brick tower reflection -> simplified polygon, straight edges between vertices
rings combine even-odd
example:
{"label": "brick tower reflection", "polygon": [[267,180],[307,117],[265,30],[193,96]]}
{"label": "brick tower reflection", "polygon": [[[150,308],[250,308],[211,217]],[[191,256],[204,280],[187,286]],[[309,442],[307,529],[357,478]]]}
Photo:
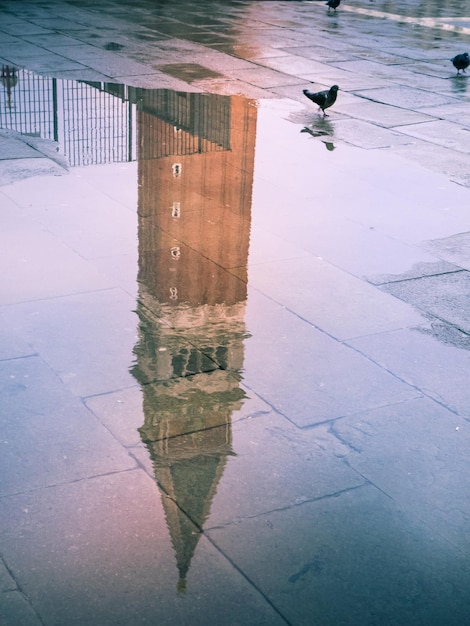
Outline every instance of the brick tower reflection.
{"label": "brick tower reflection", "polygon": [[133,373],[143,387],[145,423],[140,430],[151,456],[179,569],[179,590],[184,590],[187,573],[228,456],[232,454],[231,439],[231,415],[242,406],[244,393],[240,386],[245,331],[246,271],[249,241],[257,109],[253,102],[241,97],[179,93],[166,90],[138,91],[139,261],[139,341],[135,348],[136,360]]}

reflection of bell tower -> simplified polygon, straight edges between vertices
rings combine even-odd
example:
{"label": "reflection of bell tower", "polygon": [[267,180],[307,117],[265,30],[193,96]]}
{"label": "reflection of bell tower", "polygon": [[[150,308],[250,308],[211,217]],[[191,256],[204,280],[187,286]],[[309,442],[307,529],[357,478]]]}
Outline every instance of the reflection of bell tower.
{"label": "reflection of bell tower", "polygon": [[140,431],[152,458],[157,482],[163,490],[162,499],[179,569],[181,590],[199,538],[188,518],[201,530],[206,519],[231,447],[231,415],[242,406],[244,393],[239,384],[243,362],[244,319],[246,296],[246,267],[249,243],[256,121],[256,108],[253,102],[243,98],[162,90],[136,90],[138,110],[139,246],[139,298],[140,336],[134,352],[138,358],[132,372],[143,387],[145,422]]}

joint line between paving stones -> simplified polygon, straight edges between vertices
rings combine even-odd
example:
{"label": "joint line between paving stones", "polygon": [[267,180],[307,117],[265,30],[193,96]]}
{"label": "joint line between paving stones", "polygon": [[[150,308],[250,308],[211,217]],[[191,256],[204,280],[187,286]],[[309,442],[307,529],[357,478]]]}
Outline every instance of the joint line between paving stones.
{"label": "joint line between paving stones", "polygon": [[[409,382],[374,359],[369,355],[362,352],[356,347],[346,342],[343,344],[349,347],[368,360],[404,384],[420,393],[424,397],[444,408],[450,412],[468,421],[466,417],[457,410],[449,406],[417,385]],[[383,333],[375,333],[379,335]]]}
{"label": "joint line between paving stones", "polygon": [[261,589],[255,582],[251,580],[245,572],[239,567],[236,564],[209,536],[204,533],[204,535],[214,548],[222,557],[226,559],[229,564],[241,575],[252,588],[256,590],[259,594],[279,617],[284,620],[285,624],[288,626],[294,626],[294,624],[285,617],[281,612],[273,603],[270,599]]}
{"label": "joint line between paving stones", "polygon": [[446,272],[439,272],[432,274],[428,274],[421,276],[412,277],[386,281],[378,283],[371,283],[375,286],[380,287],[384,285],[391,285],[409,282],[430,278],[462,273],[463,272],[468,272],[468,270],[462,268],[455,270],[450,270]]}
{"label": "joint line between paving stones", "polygon": [[28,604],[38,620],[42,626],[46,626],[46,624],[32,603],[31,600],[27,594],[23,589],[20,583],[16,578],[8,565],[3,553],[0,553],[0,558],[8,574],[14,582],[16,586],[16,589],[8,589],[1,593],[20,593],[25,600]]}
{"label": "joint line between paving stones", "polygon": [[[135,467],[126,468],[119,470],[115,470],[107,472],[95,474],[52,484],[45,485],[10,493],[0,494],[0,500],[4,499],[32,494],[40,491],[74,484],[109,476],[136,471],[142,469],[136,465]],[[130,454],[128,455],[135,461],[134,457]]]}
{"label": "joint line between paving stones", "polygon": [[[203,534],[214,530],[227,528],[235,523],[236,524],[245,520],[251,520],[261,518],[271,514],[287,511],[291,509],[300,507],[306,504],[309,504],[327,499],[339,497],[344,494],[360,489],[372,484],[367,478],[361,475],[365,482],[362,484],[345,488],[336,492],[325,494],[321,496],[305,499],[300,502],[295,502],[285,506],[272,509],[252,515],[248,515],[243,518],[237,518],[233,521],[228,522],[205,529],[201,531]],[[349,468],[359,474],[357,471],[348,464]]]}

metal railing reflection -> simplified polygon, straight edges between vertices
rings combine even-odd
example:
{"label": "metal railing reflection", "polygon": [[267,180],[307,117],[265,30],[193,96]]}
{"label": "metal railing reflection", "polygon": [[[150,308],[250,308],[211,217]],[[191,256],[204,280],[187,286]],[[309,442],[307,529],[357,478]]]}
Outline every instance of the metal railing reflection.
{"label": "metal railing reflection", "polygon": [[[146,141],[139,146],[139,159],[153,159],[168,155],[183,155],[213,151],[230,150],[230,103],[226,97],[195,93],[176,92],[165,89],[151,90],[127,87],[121,84],[67,80],[41,76],[27,70],[4,65],[0,78],[3,88],[0,92],[0,128],[13,130],[22,134],[55,141],[72,166],[112,163],[136,160],[137,156],[136,135],[136,117],[138,112],[148,114],[149,120],[146,124]],[[164,121],[164,126],[152,125],[151,119]],[[162,128],[167,131],[162,135]]]}

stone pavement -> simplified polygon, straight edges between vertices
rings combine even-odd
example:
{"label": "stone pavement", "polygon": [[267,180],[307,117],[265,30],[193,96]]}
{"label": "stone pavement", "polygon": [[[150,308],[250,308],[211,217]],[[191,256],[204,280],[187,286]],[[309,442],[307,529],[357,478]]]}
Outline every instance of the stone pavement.
{"label": "stone pavement", "polygon": [[[468,448],[470,441],[470,222],[469,77],[457,74],[448,59],[470,47],[470,20],[458,2],[347,1],[329,15],[323,2],[234,0],[224,2],[0,1],[0,65],[4,66],[0,138],[0,248],[2,252],[0,303],[0,585],[0,624],[10,625],[253,624],[460,625],[470,620]],[[26,79],[56,94],[59,143],[12,126],[18,94]],[[107,147],[90,111],[118,114],[126,111],[129,153]],[[302,89],[327,87],[339,83],[339,100],[324,119],[302,95]],[[88,118],[91,139],[74,161],[61,142]],[[67,119],[66,96],[79,88],[85,113]],[[96,165],[98,152],[115,157],[113,163]]]}

